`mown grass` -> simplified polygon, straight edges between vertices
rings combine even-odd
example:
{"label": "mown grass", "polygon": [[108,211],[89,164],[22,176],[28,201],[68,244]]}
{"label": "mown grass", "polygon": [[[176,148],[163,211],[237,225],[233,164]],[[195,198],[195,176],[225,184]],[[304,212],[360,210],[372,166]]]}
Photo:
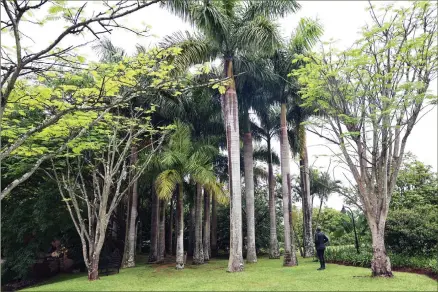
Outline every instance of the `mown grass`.
{"label": "mown grass", "polygon": [[207,290],[216,291],[311,291],[438,291],[438,283],[426,276],[408,273],[395,272],[395,278],[370,278],[370,269],[331,264],[327,264],[327,269],[323,271],[316,271],[320,264],[312,262],[312,259],[299,259],[299,266],[290,268],[282,267],[282,260],[270,260],[266,258],[260,258],[258,264],[245,264],[245,271],[241,273],[226,273],[227,259],[212,260],[207,264],[200,266],[187,265],[183,271],[175,271],[174,264],[152,265],[143,264],[147,259],[139,256],[137,268],[122,269],[118,275],[102,276],[100,280],[92,282],[87,281],[86,274],[61,275],[39,286],[27,288],[26,291],[172,291],[191,290],[203,291]]}

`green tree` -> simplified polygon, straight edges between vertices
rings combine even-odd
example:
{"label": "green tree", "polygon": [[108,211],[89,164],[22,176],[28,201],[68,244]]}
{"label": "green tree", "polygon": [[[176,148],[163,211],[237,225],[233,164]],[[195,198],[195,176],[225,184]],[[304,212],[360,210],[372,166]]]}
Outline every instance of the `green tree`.
{"label": "green tree", "polygon": [[[183,206],[183,188],[184,182],[187,177],[197,185],[196,196],[197,204],[202,204],[202,199],[201,186],[217,198],[224,199],[224,192],[221,184],[217,182],[216,178],[213,171],[212,156],[216,149],[208,145],[196,145],[191,140],[191,132],[189,127],[177,121],[175,133],[171,136],[169,141],[162,154],[161,161],[165,168],[157,177],[155,183],[157,192],[160,198],[170,198],[177,188],[177,238],[176,269],[184,269],[184,254],[183,235],[184,229]],[[204,258],[200,251],[202,250],[202,238],[198,254],[194,256],[194,263],[202,263]],[[198,221],[203,217],[198,216]]]}
{"label": "green tree", "polygon": [[222,1],[169,1],[164,4],[173,12],[194,24],[200,32],[193,36],[186,34],[187,38],[181,33],[167,40],[173,43],[178,42],[187,47],[186,53],[181,61],[185,63],[198,63],[202,60],[207,62],[211,58],[219,57],[223,60],[224,68],[224,77],[228,78],[227,86],[222,91],[221,101],[226,133],[229,164],[231,204],[230,209],[231,238],[230,243],[230,258],[228,268],[229,272],[243,271],[242,240],[242,227],[240,173],[240,138],[237,95],[234,77],[235,71],[233,67],[234,59],[238,53],[252,52],[256,51],[263,53],[271,51],[280,45],[280,38],[277,27],[272,20],[276,17],[284,16],[288,13],[295,11],[300,6],[294,1],[288,1],[282,0],[265,2],[261,1],[251,1],[239,2],[232,0],[224,0]]}
{"label": "green tree", "polygon": [[431,105],[428,100],[435,97],[427,93],[429,86],[436,77],[438,47],[435,40],[437,36],[436,13],[436,6],[429,2],[416,2],[408,7],[397,8],[390,5],[382,8],[383,12],[382,16],[377,16],[374,8],[370,6],[370,13],[373,20],[372,26],[365,27],[362,32],[362,38],[357,41],[352,49],[337,53],[335,50],[323,51],[322,56],[303,56],[302,61],[313,61],[294,72],[303,86],[302,95],[305,101],[303,106],[318,106],[327,116],[323,119],[329,126],[330,133],[324,132],[321,136],[339,145],[344,162],[348,165],[357,186],[371,232],[373,244],[372,272],[374,276],[392,276],[390,259],[387,255],[384,238],[386,220],[404,153],[407,140],[425,107]]}

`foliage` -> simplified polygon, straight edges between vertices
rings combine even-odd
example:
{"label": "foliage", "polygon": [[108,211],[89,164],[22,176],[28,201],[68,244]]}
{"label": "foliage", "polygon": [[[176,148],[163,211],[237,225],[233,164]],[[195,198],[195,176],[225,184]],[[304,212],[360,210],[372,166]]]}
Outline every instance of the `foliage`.
{"label": "foliage", "polygon": [[[327,262],[331,262],[344,264],[363,267],[371,267],[372,252],[370,246],[366,249],[362,249],[360,254],[357,254],[356,250],[354,246],[348,247],[331,247],[327,248],[325,254]],[[390,254],[391,259],[391,263],[394,268],[408,268],[428,270],[434,272],[432,273],[438,274],[438,263],[436,259],[432,257],[408,256],[403,254],[393,253],[395,254]]]}

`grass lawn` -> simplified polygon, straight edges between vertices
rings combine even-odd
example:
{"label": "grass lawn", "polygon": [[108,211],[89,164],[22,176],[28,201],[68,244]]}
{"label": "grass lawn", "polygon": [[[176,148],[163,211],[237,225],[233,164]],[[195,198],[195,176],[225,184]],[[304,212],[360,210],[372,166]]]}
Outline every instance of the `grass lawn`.
{"label": "grass lawn", "polygon": [[299,259],[299,266],[290,268],[282,267],[282,260],[270,260],[266,258],[260,258],[257,264],[245,265],[245,271],[241,273],[226,273],[227,259],[213,260],[207,264],[200,266],[187,265],[183,271],[175,271],[174,264],[152,265],[145,265],[146,257],[139,256],[138,261],[139,265],[134,268],[120,270],[119,274],[107,276],[102,275],[100,280],[93,282],[88,282],[86,274],[79,274],[61,275],[39,286],[29,288],[25,291],[145,291],[149,290],[156,291],[196,290],[225,291],[243,291],[260,290],[269,291],[273,290],[306,291],[312,290],[317,291],[438,291],[438,283],[427,276],[408,273],[395,272],[395,277],[390,279],[380,278],[370,278],[370,269],[329,264],[325,271],[316,271],[320,264],[312,262],[312,259]]}

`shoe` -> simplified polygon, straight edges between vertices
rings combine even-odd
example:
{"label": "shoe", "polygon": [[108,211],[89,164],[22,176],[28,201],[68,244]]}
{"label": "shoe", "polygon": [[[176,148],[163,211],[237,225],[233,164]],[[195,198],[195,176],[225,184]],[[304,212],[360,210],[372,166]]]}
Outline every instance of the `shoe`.
{"label": "shoe", "polygon": [[325,270],[325,268],[321,267],[316,270]]}

